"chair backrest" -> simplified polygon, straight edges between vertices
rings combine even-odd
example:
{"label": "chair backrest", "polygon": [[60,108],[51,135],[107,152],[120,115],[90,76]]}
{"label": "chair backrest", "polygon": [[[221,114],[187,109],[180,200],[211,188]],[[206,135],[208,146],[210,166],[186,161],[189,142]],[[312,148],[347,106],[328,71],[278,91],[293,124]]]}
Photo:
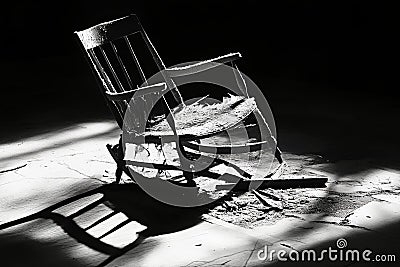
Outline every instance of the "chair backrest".
{"label": "chair backrest", "polygon": [[[104,95],[106,91],[114,93],[123,92],[134,89],[139,88],[142,84],[147,85],[147,79],[157,71],[161,71],[165,69],[165,65],[159,55],[142,26],[138,18],[135,14],[111,21],[102,23],[82,31],[75,32],[79,39],[82,45],[92,70],[95,75]],[[110,101],[105,97],[108,104],[119,126],[122,127],[125,112],[128,106],[128,101]],[[144,43],[144,48],[152,56],[146,60],[152,60],[156,67],[153,73],[147,73],[144,66],[144,60],[139,55],[143,52],[143,48],[139,51],[135,50],[135,43],[141,39]],[[177,104],[181,104],[182,98],[178,90],[174,87],[171,91]],[[164,77],[169,85],[174,82],[167,77]],[[142,105],[146,102],[142,96]]]}

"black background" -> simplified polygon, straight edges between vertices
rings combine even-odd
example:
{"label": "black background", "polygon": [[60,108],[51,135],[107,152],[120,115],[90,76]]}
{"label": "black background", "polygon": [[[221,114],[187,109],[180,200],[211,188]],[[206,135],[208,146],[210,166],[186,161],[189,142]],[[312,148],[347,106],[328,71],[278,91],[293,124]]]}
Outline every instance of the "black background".
{"label": "black background", "polygon": [[255,81],[263,91],[274,113],[282,146],[293,151],[312,152],[322,152],[341,157],[374,153],[395,156],[396,152],[399,104],[396,96],[397,86],[393,84],[396,46],[394,42],[396,35],[393,19],[394,8],[381,2],[325,1],[196,1],[64,1],[43,2],[26,0],[1,3],[1,44],[0,54],[1,88],[2,140],[9,140],[27,136],[45,127],[63,125],[72,121],[99,119],[109,115],[73,33],[99,23],[133,13],[137,14],[164,61],[168,66],[183,62],[212,58],[226,53],[240,51],[244,57],[239,63],[240,69]]}

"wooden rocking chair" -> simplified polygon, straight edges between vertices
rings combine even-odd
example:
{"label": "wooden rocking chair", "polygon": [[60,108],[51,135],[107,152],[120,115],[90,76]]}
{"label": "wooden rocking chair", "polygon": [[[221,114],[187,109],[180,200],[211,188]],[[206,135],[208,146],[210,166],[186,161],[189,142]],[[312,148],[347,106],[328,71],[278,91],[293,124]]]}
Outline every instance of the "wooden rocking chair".
{"label": "wooden rocking chair", "polygon": [[[180,112],[190,112],[184,115],[190,117],[196,116],[189,111],[171,77],[195,70],[200,71],[208,69],[211,65],[216,63],[221,64],[230,63],[236,68],[234,61],[242,56],[238,53],[234,53],[180,68],[166,68],[164,64],[138,19],[136,15],[130,15],[119,19],[99,24],[83,31],[75,32],[81,43],[85,54],[109,107],[121,129],[123,129],[124,117],[132,104],[132,97],[140,101],[133,102],[146,106],[149,102],[145,99],[152,95],[170,93],[171,97],[168,102],[163,94],[161,98],[166,115],[162,120],[147,127],[146,132],[137,134],[148,143],[158,143],[168,140],[176,142],[176,148],[179,156],[180,166],[171,166],[163,164],[149,164],[142,162],[133,162],[125,160],[123,147],[122,136],[116,145],[107,145],[108,150],[117,164],[116,183],[119,183],[123,171],[134,180],[132,173],[128,168],[129,165],[154,168],[164,170],[182,170],[188,186],[196,185],[193,181],[196,170],[192,170],[186,160],[196,158],[196,151],[220,154],[230,154],[261,150],[264,144],[268,142],[276,142],[273,136],[269,136],[267,141],[261,141],[237,145],[220,145],[216,146],[201,144],[199,140],[211,137],[233,128],[251,114],[258,111],[254,98],[236,97],[230,105],[230,121],[221,126],[209,127],[213,124],[208,120],[201,120],[190,127],[179,122],[177,123],[175,118],[179,117]],[[142,39],[158,70],[163,72],[164,81],[156,84],[150,84],[146,78],[144,69],[140,63],[133,45],[133,38],[138,36]],[[282,169],[283,163],[280,150],[276,147],[275,156],[280,166],[267,176],[279,175]],[[232,166],[232,164],[216,157],[210,167],[220,164]],[[251,174],[243,170],[236,168],[246,179],[251,178]],[[224,120],[223,115],[218,115],[211,119],[215,122]],[[176,102],[173,108],[169,102],[172,98]],[[135,78],[132,66],[136,68],[136,76]],[[122,50],[127,51],[124,58]]]}

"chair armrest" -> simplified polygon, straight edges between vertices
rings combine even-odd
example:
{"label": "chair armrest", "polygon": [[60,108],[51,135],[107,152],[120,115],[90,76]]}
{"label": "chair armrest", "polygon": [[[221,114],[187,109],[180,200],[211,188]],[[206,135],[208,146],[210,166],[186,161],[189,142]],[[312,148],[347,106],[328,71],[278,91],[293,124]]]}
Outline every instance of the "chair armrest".
{"label": "chair armrest", "polygon": [[218,65],[219,64],[223,64],[228,62],[232,62],[242,57],[240,53],[230,53],[219,57],[208,60],[202,61],[197,63],[179,67],[168,68],[166,69],[165,70],[170,77],[176,77],[181,76],[188,75],[200,72],[205,71],[214,67]]}
{"label": "chair armrest", "polygon": [[107,98],[112,101],[116,101],[129,100],[134,96],[136,97],[143,96],[147,94],[158,92],[161,92],[167,89],[166,83],[162,82],[163,83],[159,83],[152,85],[146,86],[135,89],[117,93],[107,92],[106,93]]}

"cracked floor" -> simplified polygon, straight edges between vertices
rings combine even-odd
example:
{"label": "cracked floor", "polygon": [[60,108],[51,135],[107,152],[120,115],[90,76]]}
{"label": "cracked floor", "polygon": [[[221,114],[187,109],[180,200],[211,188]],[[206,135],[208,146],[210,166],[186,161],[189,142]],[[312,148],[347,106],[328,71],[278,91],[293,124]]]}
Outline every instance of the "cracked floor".
{"label": "cracked floor", "polygon": [[[267,247],[271,250],[296,251],[313,248],[317,250],[336,246],[336,239],[345,238],[352,248],[369,248],[375,253],[398,254],[398,247],[388,245],[399,237],[400,189],[400,172],[368,159],[331,162],[314,155],[301,155],[283,153],[289,167],[284,175],[298,175],[311,174],[328,176],[327,188],[304,188],[281,190],[262,190],[273,197],[283,210],[272,210],[262,204],[249,192],[239,195],[234,195],[209,210],[203,210],[195,216],[202,219],[196,220],[191,217],[191,212],[184,211],[155,210],[152,215],[152,206],[141,203],[138,191],[114,191],[110,189],[88,195],[58,207],[59,202],[101,188],[114,180],[114,164],[105,147],[105,143],[114,143],[120,132],[113,121],[78,124],[21,140],[0,145],[0,225],[0,246],[4,261],[12,266],[22,266],[33,263],[43,266],[93,266],[97,265],[126,266],[254,266],[269,264],[281,264],[285,262],[259,260],[259,252]],[[36,213],[40,215],[13,225],[7,223]],[[83,239],[82,229],[98,240]],[[51,213],[42,212],[53,205],[57,205]],[[150,214],[137,216],[142,210],[147,210]],[[139,200],[135,202],[131,199],[136,193]],[[91,206],[84,212],[79,212],[82,208]],[[165,223],[165,228],[155,229]],[[17,250],[21,255],[15,258]],[[142,220],[146,216],[153,219]],[[363,165],[362,172],[357,168]]]}

